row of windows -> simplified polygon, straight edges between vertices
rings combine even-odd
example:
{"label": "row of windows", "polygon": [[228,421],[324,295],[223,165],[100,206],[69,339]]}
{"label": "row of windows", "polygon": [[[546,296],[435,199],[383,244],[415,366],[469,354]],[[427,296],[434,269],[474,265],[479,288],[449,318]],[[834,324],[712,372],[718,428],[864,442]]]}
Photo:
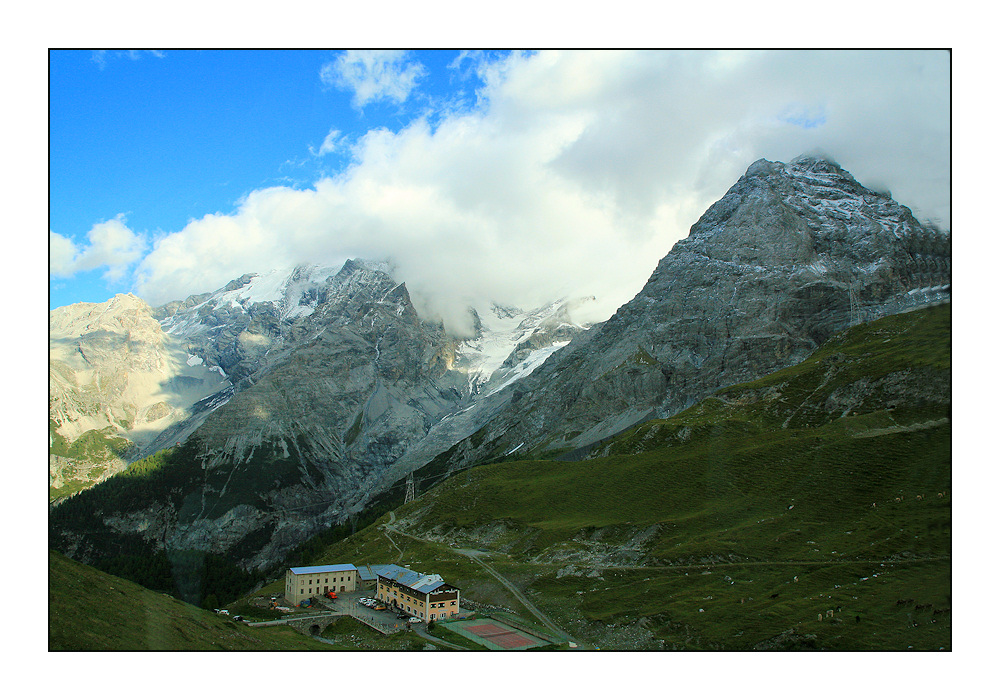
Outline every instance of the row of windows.
{"label": "row of windows", "polygon": [[[329,576],[323,580],[323,583],[329,583]],[[341,582],[345,582],[345,577],[341,576],[339,580]],[[347,582],[351,581],[351,576],[347,576]],[[309,579],[308,584],[312,584],[314,580]],[[337,578],[334,576],[334,582],[337,583]],[[319,584],[320,580],[316,578],[316,583]]]}

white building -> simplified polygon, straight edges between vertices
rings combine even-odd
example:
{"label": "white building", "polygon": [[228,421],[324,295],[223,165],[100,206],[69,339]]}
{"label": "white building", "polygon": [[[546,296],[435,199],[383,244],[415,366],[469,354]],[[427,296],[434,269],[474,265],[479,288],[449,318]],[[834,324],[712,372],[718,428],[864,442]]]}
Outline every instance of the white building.
{"label": "white building", "polygon": [[329,591],[339,592],[350,592],[357,589],[359,577],[356,567],[352,564],[326,565],[289,568],[286,572],[285,599],[292,605],[297,605],[304,599],[323,595]]}

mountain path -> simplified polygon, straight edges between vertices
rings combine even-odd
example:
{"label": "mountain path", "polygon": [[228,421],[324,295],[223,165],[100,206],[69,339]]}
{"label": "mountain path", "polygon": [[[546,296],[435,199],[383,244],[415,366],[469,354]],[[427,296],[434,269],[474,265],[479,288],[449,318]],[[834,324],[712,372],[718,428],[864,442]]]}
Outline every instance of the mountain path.
{"label": "mountain path", "polygon": [[[518,601],[547,628],[557,636],[578,645],[577,648],[583,648],[579,641],[557,625],[531,602],[515,585],[503,576],[495,569],[470,550],[448,547],[451,551],[468,557],[493,577],[513,594]],[[396,520],[394,511],[390,511],[390,520],[380,527],[396,533],[419,541],[444,546],[448,546],[433,540],[428,540],[412,534],[401,531],[393,526]]]}

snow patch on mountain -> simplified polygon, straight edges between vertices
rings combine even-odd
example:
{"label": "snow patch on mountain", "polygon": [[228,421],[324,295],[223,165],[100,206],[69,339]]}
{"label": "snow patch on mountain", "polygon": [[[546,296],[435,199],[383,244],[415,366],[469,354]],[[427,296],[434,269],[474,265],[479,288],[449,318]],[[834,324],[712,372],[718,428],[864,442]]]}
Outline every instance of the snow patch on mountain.
{"label": "snow patch on mountain", "polygon": [[[572,301],[558,300],[540,308],[528,311],[493,303],[487,310],[477,311],[480,331],[477,337],[460,343],[456,352],[460,367],[467,371],[469,379],[469,394],[474,395],[488,389],[490,394],[529,374],[554,352],[568,343],[568,339],[577,333],[588,328],[589,324],[578,323],[575,318],[596,300],[591,297]],[[530,354],[522,359],[512,356],[519,350],[530,350]]]}
{"label": "snow patch on mountain", "polygon": [[487,397],[505,388],[511,384],[529,375],[544,363],[553,353],[569,344],[570,341],[558,341],[549,346],[532,351],[527,358],[512,369],[504,371],[501,378],[502,383],[489,391]]}

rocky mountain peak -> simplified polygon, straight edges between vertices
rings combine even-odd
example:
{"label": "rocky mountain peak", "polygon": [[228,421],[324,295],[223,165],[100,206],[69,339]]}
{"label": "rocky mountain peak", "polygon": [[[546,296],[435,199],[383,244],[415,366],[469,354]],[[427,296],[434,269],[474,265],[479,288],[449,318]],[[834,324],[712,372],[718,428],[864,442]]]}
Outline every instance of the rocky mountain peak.
{"label": "rocky mountain peak", "polygon": [[721,387],[753,379],[803,360],[831,335],[855,323],[950,299],[950,235],[919,223],[908,209],[884,194],[864,187],[831,159],[805,155],[788,163],[759,160],[692,226],[688,237],[678,242],[660,262],[640,293],[594,331],[581,336],[516,386],[515,397],[477,436],[476,445],[466,440],[453,449],[449,463],[463,466],[510,453],[543,455],[573,452],[648,418],[670,416]]}
{"label": "rocky mountain peak", "polygon": [[[434,467],[457,468],[504,457],[584,455],[595,443],[646,419],[671,416],[722,387],[754,379],[803,360],[830,336],[852,324],[950,297],[950,238],[922,224],[888,195],[864,187],[832,160],[810,156],[784,163],[758,160],[662,259],[640,293],[604,323],[590,328],[577,322],[583,302],[558,301],[530,312],[497,304],[475,311],[476,337],[450,338],[440,324],[419,319],[406,289],[387,264],[351,259],[338,269],[309,266],[242,276],[213,293],[189,298],[162,316],[162,332],[181,349],[187,365],[233,382],[193,403],[189,418],[160,433],[153,447],[179,444],[198,469],[198,478],[184,485],[180,508],[146,529],[122,527],[158,546],[223,552],[249,541],[241,558],[253,565],[270,563],[318,528],[341,521],[398,478],[439,456]],[[166,404],[134,418],[147,420],[175,410]],[[191,383],[151,377],[172,390]],[[64,389],[77,380],[65,371]],[[100,389],[117,386],[101,378]]]}
{"label": "rocky mountain peak", "polygon": [[76,340],[88,336],[92,339],[99,333],[124,334],[134,341],[141,341],[155,343],[160,341],[159,325],[152,317],[150,307],[141,299],[131,294],[117,294],[106,302],[98,303],[80,303],[54,309],[50,311],[50,336],[55,339],[68,340]]}

